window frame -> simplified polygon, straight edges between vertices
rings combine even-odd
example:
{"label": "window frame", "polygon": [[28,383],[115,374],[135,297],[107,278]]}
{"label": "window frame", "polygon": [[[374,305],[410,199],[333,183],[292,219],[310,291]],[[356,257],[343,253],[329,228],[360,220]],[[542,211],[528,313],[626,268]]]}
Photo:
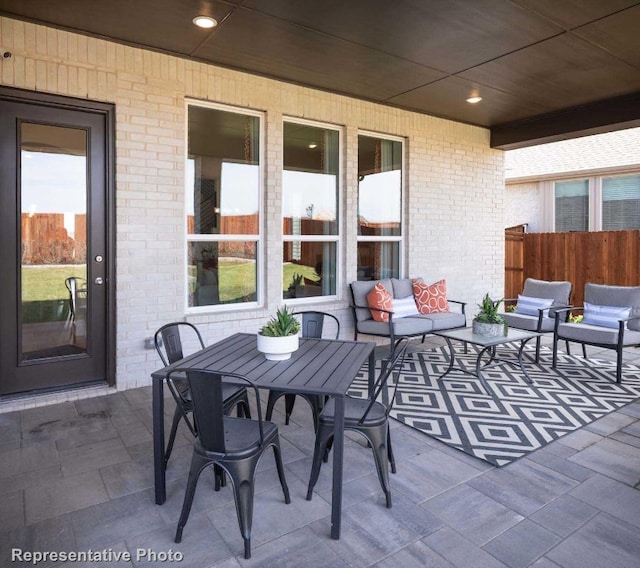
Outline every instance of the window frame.
{"label": "window frame", "polygon": [[[344,127],[330,123],[288,116],[283,116],[282,121],[283,132],[282,155],[282,163],[280,211],[280,224],[282,236],[282,251],[284,251],[284,243],[291,242],[334,242],[336,249],[335,284],[336,293],[332,295],[312,296],[297,298],[284,298],[282,269],[280,273],[280,299],[286,305],[294,306],[304,304],[320,303],[330,301],[337,301],[342,297],[343,269],[343,260],[342,245],[344,237],[344,221],[343,181],[344,163]],[[336,194],[337,211],[336,218],[337,233],[333,235],[285,235],[282,226],[284,215],[284,174],[285,170],[284,157],[284,123],[290,123],[322,129],[336,131],[338,135],[338,166]],[[281,253],[281,266],[283,266],[283,258]]]}
{"label": "window frame", "polygon": [[357,181],[356,192],[356,259],[358,254],[358,245],[362,242],[399,242],[398,256],[399,260],[398,273],[398,278],[405,278],[405,270],[406,264],[405,260],[406,240],[406,163],[406,139],[403,137],[364,130],[358,130],[356,137],[357,143],[356,154],[359,149],[359,137],[362,136],[384,140],[388,140],[401,143],[401,157],[400,212],[400,234],[395,236],[365,236],[358,234],[359,210],[359,190],[360,180]]}
{"label": "window frame", "polygon": [[[265,162],[266,152],[265,143],[266,113],[258,110],[208,101],[186,98],[185,103],[185,131],[184,172],[183,188],[184,194],[184,212],[183,216],[185,241],[183,260],[184,271],[183,280],[185,284],[184,303],[185,315],[196,315],[243,310],[254,310],[265,305],[265,286],[264,282],[265,266],[265,205],[264,201],[265,183]],[[194,189],[187,187],[188,180],[186,175],[189,156],[189,106],[204,108],[258,118],[258,133],[259,146],[258,159],[258,234],[189,234],[187,208],[189,199],[187,194]],[[193,242],[235,242],[256,242],[256,300],[251,302],[216,304],[201,306],[189,306],[189,245]]]}

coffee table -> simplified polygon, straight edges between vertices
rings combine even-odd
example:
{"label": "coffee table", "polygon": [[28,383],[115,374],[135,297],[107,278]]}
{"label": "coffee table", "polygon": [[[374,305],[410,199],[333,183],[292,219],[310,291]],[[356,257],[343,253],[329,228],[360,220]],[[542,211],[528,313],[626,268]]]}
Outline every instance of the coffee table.
{"label": "coffee table", "polygon": [[[437,380],[441,379],[454,369],[455,359],[455,351],[452,341],[459,341],[463,343],[466,353],[468,345],[474,345],[481,348],[477,356],[474,372],[459,366],[455,370],[477,377],[488,394],[492,397],[493,393],[482,374],[483,371],[498,365],[505,364],[518,365],[528,383],[533,384],[533,380],[529,376],[523,364],[523,351],[527,342],[540,336],[540,333],[509,328],[506,336],[493,337],[474,334],[471,327],[461,329],[433,331],[430,333],[445,339],[448,345],[450,356],[449,367]],[[495,347],[511,343],[520,343],[517,360],[507,359],[497,359]],[[489,361],[483,365],[482,357],[489,352]]]}

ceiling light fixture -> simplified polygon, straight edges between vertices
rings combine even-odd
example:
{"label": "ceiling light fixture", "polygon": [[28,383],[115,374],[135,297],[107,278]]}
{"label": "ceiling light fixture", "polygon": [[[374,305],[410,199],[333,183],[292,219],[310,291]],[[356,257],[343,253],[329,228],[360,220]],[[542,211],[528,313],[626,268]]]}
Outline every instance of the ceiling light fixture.
{"label": "ceiling light fixture", "polygon": [[472,104],[476,104],[482,101],[482,97],[478,96],[477,94],[466,99],[466,102]]}
{"label": "ceiling light fixture", "polygon": [[202,28],[209,29],[217,26],[217,22],[215,19],[208,16],[197,16],[192,20],[195,25]]}
{"label": "ceiling light fixture", "polygon": [[308,148],[313,149],[317,147],[317,144],[312,142],[308,144]]}

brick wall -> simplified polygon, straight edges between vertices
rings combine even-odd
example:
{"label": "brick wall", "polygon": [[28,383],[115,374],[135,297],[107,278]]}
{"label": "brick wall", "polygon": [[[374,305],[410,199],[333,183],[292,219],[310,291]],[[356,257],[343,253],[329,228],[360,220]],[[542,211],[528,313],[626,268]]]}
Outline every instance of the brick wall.
{"label": "brick wall", "polygon": [[207,343],[235,331],[255,331],[281,302],[281,261],[282,255],[280,211],[282,160],[283,117],[297,117],[343,126],[342,210],[344,227],[342,271],[340,275],[340,301],[317,306],[339,314],[345,326],[345,336],[351,333],[346,284],[356,278],[357,140],[358,129],[405,138],[406,189],[405,209],[407,242],[405,264],[407,275],[423,275],[428,282],[446,277],[451,297],[469,302],[471,314],[485,291],[500,296],[503,288],[504,212],[503,153],[489,148],[489,132],[484,129],[344,97],[10,19],[0,17],[0,46],[14,55],[0,63],[0,83],[9,86],[113,103],[116,107],[117,305],[117,382],[120,389],[149,382],[149,373],[159,365],[155,352],[143,349],[143,340],[164,322],[185,317],[184,173],[186,97],[264,111],[266,140],[265,187],[265,304],[264,308],[211,313],[187,318],[201,327]]}

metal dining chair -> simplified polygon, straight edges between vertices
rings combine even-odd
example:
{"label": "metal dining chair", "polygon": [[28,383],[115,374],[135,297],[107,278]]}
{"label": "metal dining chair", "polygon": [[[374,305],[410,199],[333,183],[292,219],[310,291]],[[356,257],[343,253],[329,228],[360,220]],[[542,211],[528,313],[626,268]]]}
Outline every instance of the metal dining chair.
{"label": "metal dining chair", "polygon": [[[290,504],[290,496],[285,477],[277,424],[263,420],[260,399],[257,387],[247,378],[237,374],[189,368],[177,368],[169,373],[167,381],[186,379],[190,390],[193,412],[199,429],[194,442],[192,458],[183,505],[175,536],[175,543],[181,542],[183,530],[188,520],[199,476],[205,468],[212,465],[223,470],[231,481],[240,529],[244,542],[244,558],[251,558],[251,538],[255,477],[256,469],[261,458],[269,448],[273,448],[277,471],[286,504]],[[231,380],[241,384],[243,389],[254,392],[256,403],[257,419],[226,416],[223,399],[224,380]]]}
{"label": "metal dining chair", "polygon": [[[405,354],[409,338],[402,338],[396,341],[389,359],[384,361],[370,398],[364,399],[345,396],[344,429],[357,432],[365,438],[372,449],[378,476],[385,495],[387,509],[392,506],[388,472],[390,464],[392,472],[397,472],[391,444],[389,425],[389,416],[395,397],[399,382],[399,375],[403,365]],[[328,400],[320,413],[315,443],[311,472],[306,499],[311,500],[313,491],[318,479],[322,463],[327,460],[334,436],[335,418],[335,399]],[[382,402],[377,400],[383,392],[383,400],[387,400],[383,390],[387,388],[388,379],[395,373],[395,384],[388,398],[388,402]]]}
{"label": "metal dining chair", "polygon": [[[154,344],[164,366],[174,363],[184,358],[183,344],[191,344],[193,350],[204,349],[204,343],[200,332],[193,324],[186,322],[173,322],[163,326],[157,330],[154,336]],[[164,457],[165,469],[171,454],[180,420],[183,419],[191,433],[196,437],[196,425],[190,420],[188,415],[194,411],[189,386],[186,380],[181,380],[177,376],[171,381],[167,381],[167,385],[176,403],[171,429]],[[250,417],[251,413],[246,388],[233,384],[223,384],[222,389],[225,413],[229,413],[236,407],[238,416]]]}
{"label": "metal dining chair", "polygon": [[[296,396],[300,396],[306,400],[310,406],[312,411],[314,427],[317,431],[318,417],[324,403],[324,397],[317,395],[300,393],[298,395],[276,390],[270,390],[269,393],[266,411],[266,419],[271,420],[274,407],[279,398],[285,396],[285,425],[289,424],[291,415],[295,404]],[[332,314],[320,311],[306,310],[295,312],[293,314],[301,316],[301,333],[303,338],[322,338],[325,327],[325,320],[331,320],[335,329],[335,339],[338,339],[340,334],[340,323],[337,317]]]}

